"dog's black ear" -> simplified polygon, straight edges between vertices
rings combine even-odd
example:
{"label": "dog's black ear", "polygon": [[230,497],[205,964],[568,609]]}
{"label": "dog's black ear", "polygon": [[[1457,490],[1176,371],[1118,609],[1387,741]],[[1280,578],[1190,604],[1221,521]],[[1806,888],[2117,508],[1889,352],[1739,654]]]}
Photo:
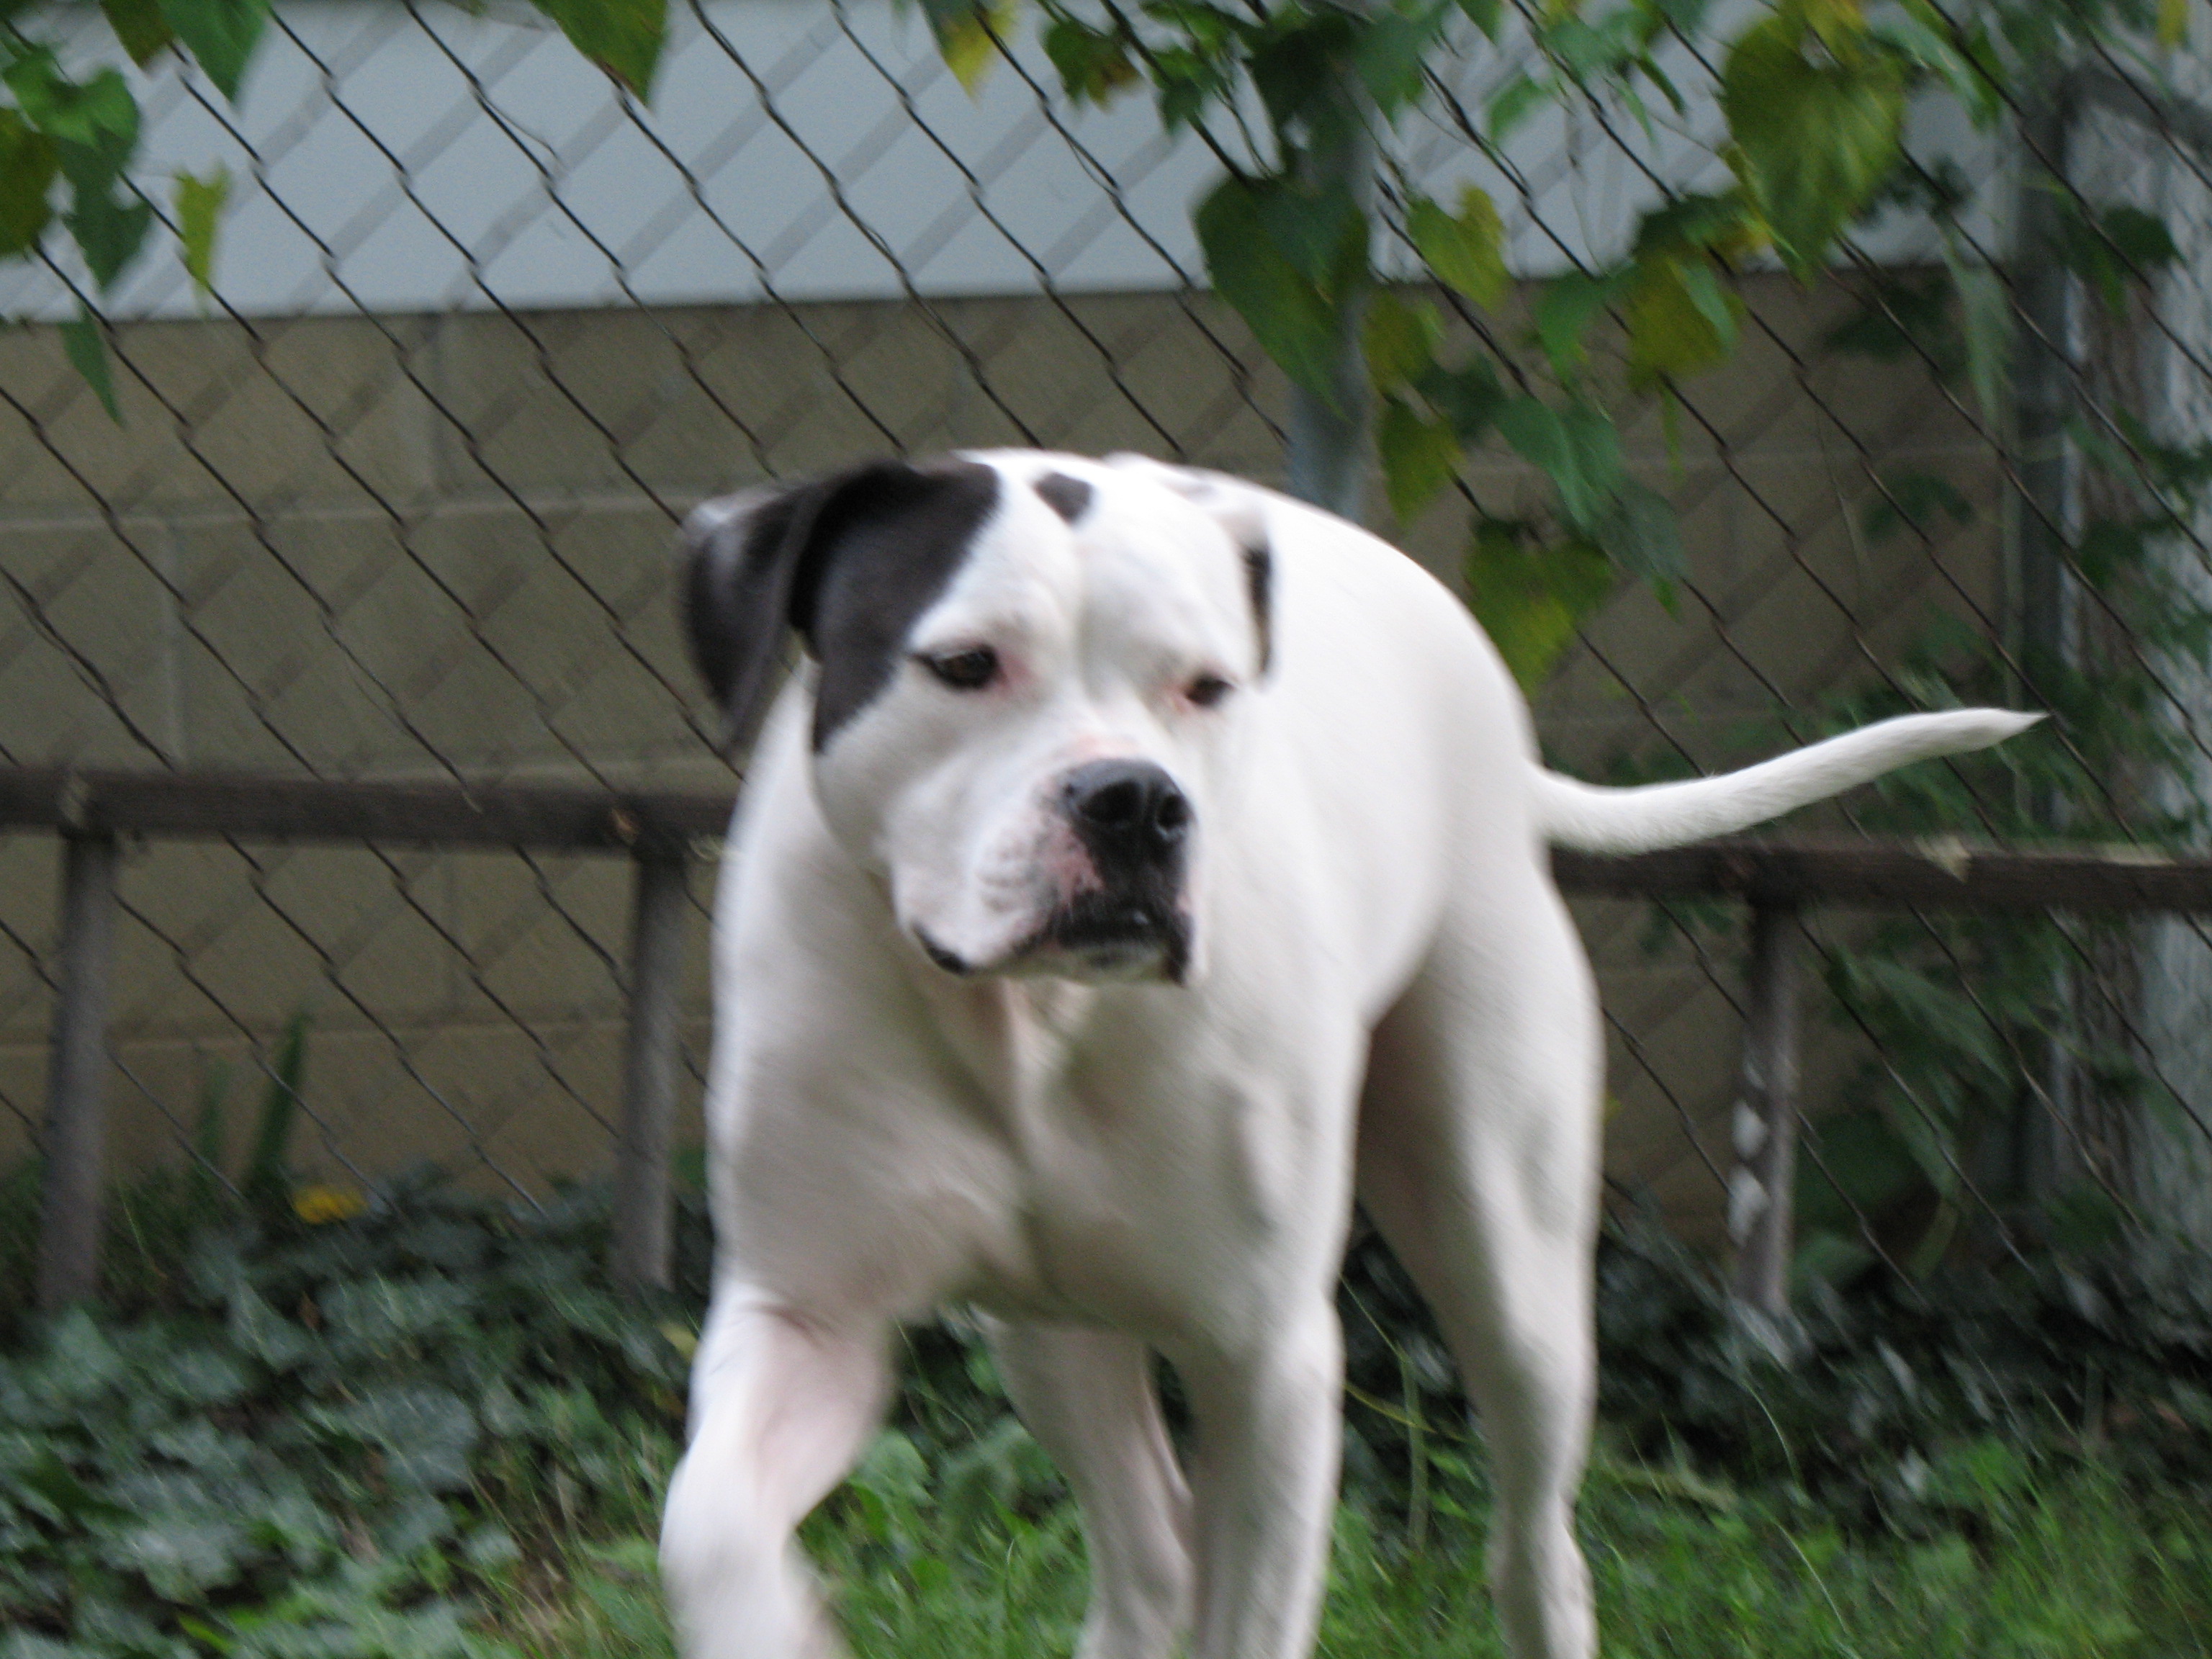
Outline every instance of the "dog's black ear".
{"label": "dog's black ear", "polygon": [[684,625],[695,663],[738,740],[750,737],[780,678],[783,641],[789,628],[807,632],[830,548],[856,514],[915,495],[924,476],[902,462],[873,462],[809,483],[751,490],[703,502],[687,518],[684,530],[688,572],[681,590]]}

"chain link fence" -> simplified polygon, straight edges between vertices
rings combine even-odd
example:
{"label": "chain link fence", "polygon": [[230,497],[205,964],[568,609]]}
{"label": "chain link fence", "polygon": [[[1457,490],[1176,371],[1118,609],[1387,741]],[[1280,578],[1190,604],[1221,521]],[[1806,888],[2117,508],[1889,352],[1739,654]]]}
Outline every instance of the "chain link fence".
{"label": "chain link fence", "polygon": [[[653,106],[619,95],[532,15],[370,0],[282,4],[238,107],[173,66],[142,81],[149,199],[166,169],[222,162],[233,183],[211,294],[198,295],[170,253],[149,256],[105,305],[124,419],[112,422],[65,360],[56,327],[90,291],[65,262],[0,278],[0,307],[29,324],[0,337],[0,765],[734,792],[673,627],[670,550],[680,516],[702,496],[880,453],[1004,444],[1150,453],[1279,481],[1286,392],[1238,319],[1204,289],[1188,209],[1218,164],[1195,143],[1170,143],[1143,102],[1075,112],[1027,43],[970,98],[943,68],[920,21],[859,3],[699,0],[677,15]],[[2112,85],[2064,101],[2065,155],[2040,156],[1924,121],[1911,140],[1925,167],[2056,173],[2081,200],[2158,208],[2181,257],[2122,276],[2119,313],[2068,273],[2051,338],[2004,211],[1964,219],[1965,258],[2005,274],[2013,327],[2060,361],[2064,418],[2039,434],[1975,395],[1899,311],[1946,250],[1881,225],[1818,288],[1753,274],[1742,348],[1626,430],[1632,470],[1676,503],[1691,566],[1671,600],[1624,589],[1538,702],[1540,731],[1557,763],[1592,777],[1717,769],[1815,732],[1851,706],[1928,696],[1929,640],[1979,640],[2027,703],[2041,702],[2028,598],[2056,584],[2082,653],[2129,648],[2079,574],[2081,503],[2053,501],[2031,452],[2196,442],[2212,399],[2204,271],[2212,199],[2190,87],[2130,112]],[[591,854],[215,841],[126,846],[110,1040],[118,1166],[187,1157],[211,1098],[241,1121],[285,1023],[308,1020],[302,1168],[364,1184],[425,1160],[528,1197],[607,1167],[622,1068],[629,886],[622,860]],[[2191,922],[2075,931],[2052,982],[2134,1059],[2130,1082],[2093,1069],[2068,1031],[2027,1043],[1994,1011],[1981,1048],[2083,1176],[2129,1211],[2212,1230],[2212,1050],[2203,1041],[2212,953]],[[1709,1242],[1726,1236],[1737,1156],[1742,928],[1712,907],[1581,901],[1614,1035],[1609,1170],[1617,1195]],[[1497,147],[1479,112],[1522,63],[1512,46],[1471,58],[1389,143],[1384,198],[1480,181],[1500,203],[1522,284],[1617,252],[1644,208],[1726,175],[1712,131],[1551,112]],[[0,1153],[36,1144],[51,1060],[60,859],[52,838],[0,841]],[[1875,1095],[1908,1142],[1923,1074],[1849,1001],[1808,1017],[1802,1066],[1813,1164],[1848,1150],[1820,1132]],[[1542,483],[1503,456],[1398,539],[1450,580],[1471,511],[1510,514]],[[2021,1160],[1929,1133],[1956,1170],[1939,1203],[1999,1213]],[[702,873],[695,871],[681,1022],[693,1098],[707,1037]],[[2185,751],[2204,750],[2203,668],[2156,662],[2160,714]],[[1839,984],[1877,925],[1839,914],[1811,920],[1814,963]],[[2143,799],[2200,793],[2212,773],[2183,767],[2114,784]],[[2196,525],[2172,544],[2180,581],[2212,594]],[[1883,361],[1834,349],[1872,318],[1897,337]],[[2092,1107],[2128,1091],[2159,1103],[2107,1133]],[[1693,86],[1712,69],[1674,46],[1669,69]],[[1856,1231],[1884,1249],[1892,1221],[1861,1213]],[[1522,322],[1462,314],[1509,343]]]}

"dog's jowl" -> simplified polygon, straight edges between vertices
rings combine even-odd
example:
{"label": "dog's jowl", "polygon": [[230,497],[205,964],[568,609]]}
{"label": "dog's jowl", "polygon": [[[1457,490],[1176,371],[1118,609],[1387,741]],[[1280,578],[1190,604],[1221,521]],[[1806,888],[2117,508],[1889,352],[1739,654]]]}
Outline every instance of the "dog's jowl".
{"label": "dog's jowl", "polygon": [[[662,1544],[665,1583],[688,1659],[789,1659],[837,1648],[792,1543],[794,1526],[848,1471],[885,1409],[894,1328],[951,1301],[981,1310],[1018,1409],[1080,1498],[1094,1574],[1084,1659],[1298,1659],[1312,1644],[1337,1477],[1340,1341],[1331,1296],[1356,1193],[1428,1297],[1482,1413],[1498,1490],[1491,1565],[1508,1640],[1519,1659],[1584,1659],[1595,1644],[1589,1581],[1571,1526],[1593,1405],[1590,1265],[1598,1179],[1601,1044],[1589,970],[1548,873],[1548,846],[1636,851],[1741,829],[1920,757],[1986,745],[2029,722],[1994,709],[1903,718],[1723,777],[1615,792],[1543,771],[1521,695],[1464,608],[1407,558],[1353,526],[1249,484],[1146,462],[1004,451],[920,466],[880,462],[805,485],[708,502],[691,520],[688,622],[698,662],[738,733],[761,726],[715,912],[716,1034],[708,1103],[716,1289],[694,1374],[690,1446],[670,1491]],[[1151,1379],[1155,1351],[1178,1369],[1197,1418],[1188,1468],[1167,1440]],[[775,693],[788,631],[805,663]]]}

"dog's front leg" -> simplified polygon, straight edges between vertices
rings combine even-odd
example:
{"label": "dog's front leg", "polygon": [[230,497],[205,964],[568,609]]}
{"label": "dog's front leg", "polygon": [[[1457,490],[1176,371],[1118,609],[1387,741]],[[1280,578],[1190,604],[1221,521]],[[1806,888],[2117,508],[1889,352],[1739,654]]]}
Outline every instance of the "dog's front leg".
{"label": "dog's front leg", "polygon": [[1149,1349],[1132,1337],[1105,1331],[986,1320],[1000,1374],[1020,1415],[1068,1480],[1082,1508],[1092,1573],[1091,1602],[1076,1659],[1167,1659],[1188,1622],[1191,1594],[1189,1494],[1161,1413]]}
{"label": "dog's front leg", "polygon": [[1232,1346],[1173,1354],[1198,1416],[1197,1447],[1192,1477],[1199,1576],[1193,1659],[1302,1659],[1313,1644],[1329,1547],[1340,1447],[1341,1333],[1332,1304],[1319,1294],[1272,1328]]}
{"label": "dog's front leg", "polygon": [[874,1319],[828,1317],[789,1307],[748,1286],[730,1286],[716,1292],[693,1370],[690,1443],[670,1484],[660,1541],[665,1591],[686,1659],[826,1659],[842,1650],[792,1538],[795,1526],[848,1473],[882,1417],[889,1390],[888,1324]]}

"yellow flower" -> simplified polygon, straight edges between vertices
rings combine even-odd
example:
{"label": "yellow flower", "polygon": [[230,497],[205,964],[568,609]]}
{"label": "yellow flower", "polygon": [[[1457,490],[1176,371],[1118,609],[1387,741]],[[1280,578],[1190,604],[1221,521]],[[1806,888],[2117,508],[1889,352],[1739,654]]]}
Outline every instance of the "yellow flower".
{"label": "yellow flower", "polygon": [[294,1195],[293,1206],[299,1218],[310,1225],[321,1225],[345,1219],[362,1213],[368,1206],[364,1195],[352,1188],[316,1184],[301,1188]]}

